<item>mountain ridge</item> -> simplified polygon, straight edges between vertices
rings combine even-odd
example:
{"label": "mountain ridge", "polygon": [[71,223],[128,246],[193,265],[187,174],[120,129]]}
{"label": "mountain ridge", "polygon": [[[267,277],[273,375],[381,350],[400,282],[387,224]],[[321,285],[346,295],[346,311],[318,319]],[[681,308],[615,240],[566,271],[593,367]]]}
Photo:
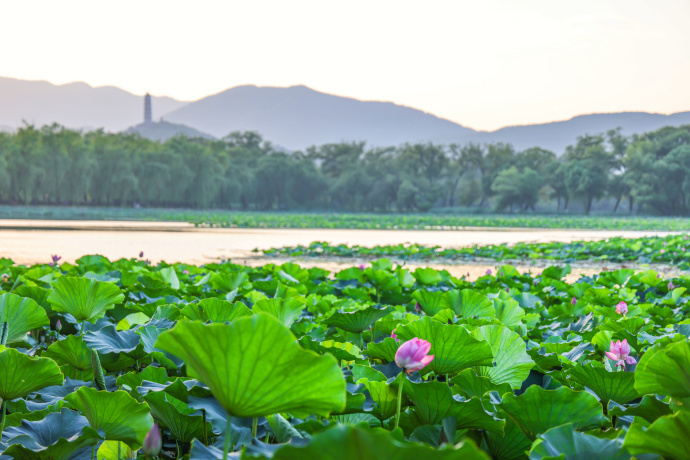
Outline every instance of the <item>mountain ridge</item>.
{"label": "mountain ridge", "polygon": [[251,130],[260,132],[264,138],[289,150],[302,150],[308,146],[345,141],[366,141],[369,146],[386,147],[405,143],[432,142],[440,144],[478,142],[505,142],[513,144],[517,150],[538,146],[560,154],[581,135],[602,133],[619,127],[626,136],[666,127],[690,123],[690,111],[669,114],[633,111],[580,114],[567,119],[540,123],[511,125],[491,131],[474,129],[425,111],[393,102],[361,100],[323,92],[301,85],[287,87],[239,85],[193,101],[181,101],[165,96],[152,96],[154,120],[171,123],[154,132],[140,125],[143,115],[143,98],[114,86],[95,87],[83,82],[74,82],[58,85],[42,80],[24,80],[0,76],[0,130],[17,129],[24,121],[39,125],[56,123],[75,129],[92,129],[103,128],[108,131],[137,131],[146,136],[165,138],[171,133],[209,136],[221,138],[233,131]]}

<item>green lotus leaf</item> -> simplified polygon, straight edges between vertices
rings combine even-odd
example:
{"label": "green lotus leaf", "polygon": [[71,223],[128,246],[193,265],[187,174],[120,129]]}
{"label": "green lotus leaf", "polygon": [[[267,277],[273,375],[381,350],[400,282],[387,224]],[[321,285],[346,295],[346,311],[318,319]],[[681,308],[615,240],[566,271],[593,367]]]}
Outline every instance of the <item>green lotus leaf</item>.
{"label": "green lotus leaf", "polygon": [[171,354],[163,351],[155,346],[157,339],[163,330],[153,326],[145,326],[138,329],[136,332],[140,337],[146,353],[147,353],[156,361],[167,370],[176,371],[183,364],[182,360]]}
{"label": "green lotus leaf", "polygon": [[[151,414],[156,420],[160,422],[162,428],[169,429],[178,442],[186,443],[190,442],[195,438],[202,438],[204,431],[204,418],[200,415],[189,415],[194,411],[187,408],[186,404],[162,391],[159,392],[151,391],[143,398],[148,404],[151,410]],[[210,422],[206,422],[206,432],[211,434],[213,428]]]}
{"label": "green lotus leaf", "polygon": [[79,322],[85,321],[94,322],[105,315],[106,311],[114,308],[114,304],[121,303],[124,299],[124,294],[115,284],[78,277],[62,277],[52,283],[53,290],[48,298],[53,307],[53,311],[69,313]]}
{"label": "green lotus leaf", "polygon": [[43,420],[33,421],[23,421],[20,426],[6,428],[3,434],[9,447],[5,450],[4,455],[19,460],[30,460],[43,459],[47,460],[72,458],[73,454],[84,448],[96,445],[102,438],[95,429],[90,428],[87,419],[75,412],[68,409],[63,409],[59,412],[49,413]]}
{"label": "green lotus leaf", "polygon": [[408,460],[414,458],[422,458],[426,460],[452,459],[475,460],[489,460],[489,456],[468,440],[459,444],[439,449],[420,444],[404,442],[397,439],[389,432],[379,429],[368,429],[357,426],[348,426],[340,425],[331,429],[315,435],[306,447],[297,447],[290,445],[286,445],[276,450],[273,456],[273,460],[330,460],[334,459],[351,460]]}
{"label": "green lotus leaf", "polygon": [[240,317],[253,315],[252,311],[242,302],[230,302],[216,298],[202,299],[199,303],[192,303],[188,304],[181,310],[181,314],[191,320],[195,321],[221,323],[230,322]]}
{"label": "green lotus leaf", "polygon": [[86,381],[93,380],[93,373],[91,359],[91,351],[81,336],[70,335],[50,345],[42,357],[50,358],[60,365],[63,373],[67,377]]}
{"label": "green lotus leaf", "polygon": [[434,355],[434,360],[420,372],[427,373],[432,371],[438,374],[452,374],[474,366],[491,366],[493,361],[492,347],[484,340],[473,337],[463,326],[443,324],[427,316],[397,328],[396,335],[403,342],[415,338],[415,337],[429,341],[431,345],[430,354]]}
{"label": "green lotus leaf", "polygon": [[140,359],[145,356],[145,350],[139,334],[135,331],[117,331],[115,326],[110,325],[103,328],[97,331],[89,331],[84,336],[84,342],[88,345],[90,349],[95,350],[103,354],[118,353],[122,353],[134,359]]}
{"label": "green lotus leaf", "polygon": [[0,330],[2,327],[2,323],[7,322],[9,330],[6,344],[22,341],[26,335],[30,330],[40,328],[49,324],[49,320],[45,310],[39,306],[35,300],[18,296],[10,293],[5,293],[0,296]]}
{"label": "green lotus leaf", "polygon": [[516,333],[504,326],[492,325],[479,327],[471,332],[472,336],[481,340],[485,340],[490,345],[494,358],[494,367],[478,366],[479,374],[488,377],[493,384],[509,383],[513,389],[519,389],[535,363],[526,351],[526,345],[523,339]]}
{"label": "green lotus leaf", "polygon": [[454,394],[458,394],[464,397],[469,398],[476,397],[481,399],[488,391],[496,391],[501,395],[508,393],[512,393],[513,390],[508,383],[495,384],[487,377],[477,375],[475,369],[465,369],[450,381],[454,384],[451,389]]}
{"label": "green lotus leaf", "polygon": [[117,378],[116,382],[119,387],[121,387],[125,385],[130,388],[130,393],[134,392],[139,386],[141,386],[144,380],[164,385],[168,380],[168,376],[165,369],[151,366],[147,366],[142,372],[132,372],[121,375]]}
{"label": "green lotus leaf", "polygon": [[0,399],[9,401],[18,398],[24,398],[33,392],[49,386],[62,385],[64,378],[57,363],[51,359],[30,357],[14,349],[0,346]]}
{"label": "green lotus leaf", "polygon": [[585,365],[577,365],[568,371],[568,377],[575,382],[592,390],[602,401],[607,408],[609,401],[614,401],[620,404],[625,404],[641,396],[635,389],[635,374],[631,372],[610,372],[602,366],[596,366],[592,363]]}
{"label": "green lotus leaf", "polygon": [[49,318],[53,318],[56,315],[47,299],[51,291],[47,289],[38,286],[20,285],[12,292],[20,297],[33,299],[39,306],[43,308]]}
{"label": "green lotus leaf", "polygon": [[687,441],[690,431],[690,412],[683,410],[674,414],[661,417],[650,425],[646,421],[636,418],[625,437],[623,446],[633,455],[646,454],[656,454],[669,459],[690,459],[690,445]]}
{"label": "green lotus leaf", "polygon": [[438,270],[431,268],[417,268],[412,274],[419,284],[434,286],[440,283],[443,279],[442,275]]}
{"label": "green lotus leaf", "polygon": [[351,312],[336,311],[333,315],[323,321],[323,324],[336,327],[352,333],[360,333],[366,330],[374,324],[379,319],[385,316],[392,311],[392,308],[378,304],[368,306],[362,309]]}
{"label": "green lotus leaf", "polygon": [[537,435],[557,426],[570,423],[577,429],[592,427],[598,427],[601,423],[603,415],[602,405],[592,394],[585,392],[577,392],[565,387],[561,387],[556,390],[546,390],[536,385],[532,385],[521,395],[505,394],[499,406],[518,426],[525,435],[532,441],[536,440]]}
{"label": "green lotus leaf", "polygon": [[395,359],[395,355],[402,342],[397,341],[391,337],[387,337],[382,341],[378,343],[371,342],[367,344],[367,348],[363,353],[371,358],[378,359],[389,362],[393,362]]}
{"label": "green lotus leaf", "polygon": [[71,407],[81,412],[88,420],[91,427],[96,430],[103,430],[106,440],[120,441],[125,443],[134,449],[138,449],[142,444],[146,435],[153,425],[153,419],[150,414],[148,404],[139,403],[127,393],[123,391],[110,392],[97,390],[89,387],[81,387],[77,391],[67,395],[65,399]]}
{"label": "green lotus leaf", "polygon": [[358,347],[348,342],[342,343],[344,342],[325,341],[321,342],[314,340],[309,336],[304,336],[298,341],[301,346],[307,350],[311,350],[321,355],[327,353],[333,355],[337,360],[354,361],[364,359]]}
{"label": "green lotus leaf", "polygon": [[684,341],[673,344],[661,349],[653,348],[647,351],[642,357],[636,369],[635,376],[635,389],[642,394],[659,394],[668,395],[679,399],[690,398],[690,351],[690,342]]}
{"label": "green lotus leaf", "polygon": [[285,411],[324,415],[342,410],[345,403],[345,382],[335,358],[326,354],[320,356],[299,346],[289,329],[270,315],[260,313],[255,316],[240,318],[227,325],[215,324],[207,325],[189,322],[178,323],[172,330],[164,332],[159,336],[156,346],[183,359],[187,366],[189,375],[204,382],[229,414],[239,417],[258,417]]}
{"label": "green lotus leaf", "polygon": [[403,393],[410,399],[414,405],[413,413],[419,425],[434,425],[441,424],[446,417],[457,417],[457,428],[469,428],[482,429],[494,432],[503,432],[504,420],[497,420],[485,411],[480,400],[474,398],[461,402],[454,398],[450,388],[446,383],[435,381],[416,384],[410,381],[404,381]]}
{"label": "green lotus leaf", "polygon": [[136,451],[131,448],[126,444],[119,441],[104,441],[97,450],[96,458],[99,460],[118,460],[133,459],[137,457]]}
{"label": "green lotus leaf", "polygon": [[641,417],[649,423],[652,423],[660,417],[667,415],[671,415],[673,412],[668,404],[659,400],[653,395],[645,395],[637,405],[629,407],[614,407],[610,412],[610,416],[634,416]]}
{"label": "green lotus leaf", "polygon": [[382,373],[368,366],[356,365],[352,365],[352,372],[356,384],[364,384],[369,392],[372,399],[376,404],[378,409],[371,412],[378,418],[383,421],[395,415],[397,408],[398,390],[388,384],[386,376]]}
{"label": "green lotus leaf", "polygon": [[507,327],[512,328],[521,324],[522,320],[525,316],[525,311],[520,307],[518,302],[512,298],[500,299],[502,298],[497,298],[492,300],[495,311],[496,318]]}
{"label": "green lotus leaf", "polygon": [[499,410],[498,416],[506,418],[504,430],[503,434],[490,432],[486,432],[485,437],[486,437],[487,447],[493,459],[498,460],[521,460],[525,459],[532,443],[525,435],[513,420]]}
{"label": "green lotus leaf", "polygon": [[270,315],[278,319],[285,325],[289,327],[299,318],[302,312],[306,307],[304,301],[298,298],[291,297],[286,299],[280,298],[264,299],[260,300],[253,305],[252,310],[255,314],[262,313]]}
{"label": "green lotus leaf", "polygon": [[444,293],[440,291],[435,291],[417,290],[412,293],[411,297],[418,302],[426,315],[430,316],[434,316],[442,310],[447,308],[447,305],[444,301]]}
{"label": "green lotus leaf", "polygon": [[120,321],[118,323],[116,327],[117,331],[125,331],[129,330],[133,326],[143,325],[149,322],[151,318],[145,314],[141,312],[137,312],[128,315]]}
{"label": "green lotus leaf", "polygon": [[306,437],[295,428],[294,428],[292,424],[279,414],[273,414],[266,417],[273,435],[278,443],[288,443],[292,438],[301,439],[309,439],[308,434]]}
{"label": "green lotus leaf", "polygon": [[610,439],[601,439],[591,435],[575,431],[572,423],[555,427],[538,436],[537,440],[533,444],[529,454],[530,460],[554,460],[558,459],[569,460],[579,460],[585,458],[591,460],[627,460],[631,458],[630,454],[622,449],[623,443],[622,438]]}
{"label": "green lotus leaf", "polygon": [[451,308],[458,317],[467,317],[490,318],[495,316],[495,310],[491,301],[487,296],[479,292],[469,289],[463,289],[462,291],[452,290],[445,293],[445,300],[446,308]]}
{"label": "green lotus leaf", "polygon": [[250,280],[246,272],[231,272],[229,273],[217,273],[212,276],[210,283],[214,290],[215,289],[224,292],[230,292],[236,289],[243,289],[250,290],[252,285],[248,281]]}

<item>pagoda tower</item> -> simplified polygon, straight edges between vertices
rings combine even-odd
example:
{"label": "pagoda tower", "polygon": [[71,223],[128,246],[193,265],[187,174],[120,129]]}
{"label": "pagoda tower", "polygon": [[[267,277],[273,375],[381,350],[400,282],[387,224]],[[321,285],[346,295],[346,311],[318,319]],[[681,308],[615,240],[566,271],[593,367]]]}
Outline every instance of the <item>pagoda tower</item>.
{"label": "pagoda tower", "polygon": [[144,123],[147,124],[152,122],[152,110],[151,97],[149,93],[146,93],[144,100]]}

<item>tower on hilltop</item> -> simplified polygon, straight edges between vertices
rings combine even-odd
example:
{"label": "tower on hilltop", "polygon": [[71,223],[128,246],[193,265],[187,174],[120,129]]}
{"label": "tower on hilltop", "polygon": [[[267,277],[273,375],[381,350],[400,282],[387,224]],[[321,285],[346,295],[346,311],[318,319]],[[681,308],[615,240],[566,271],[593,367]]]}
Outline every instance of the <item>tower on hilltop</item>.
{"label": "tower on hilltop", "polygon": [[152,110],[151,97],[149,93],[148,92],[145,96],[144,101],[144,123],[151,123],[152,121]]}

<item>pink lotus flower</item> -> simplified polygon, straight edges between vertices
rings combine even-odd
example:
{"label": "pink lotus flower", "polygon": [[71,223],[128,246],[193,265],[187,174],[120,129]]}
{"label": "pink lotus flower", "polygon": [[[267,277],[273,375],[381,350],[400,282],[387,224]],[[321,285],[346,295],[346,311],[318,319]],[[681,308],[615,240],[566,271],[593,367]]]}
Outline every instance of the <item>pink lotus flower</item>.
{"label": "pink lotus flower", "polygon": [[616,307],[616,313],[625,315],[628,311],[628,305],[623,301],[621,301]]}
{"label": "pink lotus flower", "polygon": [[395,331],[392,331],[391,336],[396,342],[398,341],[397,336],[395,333]]}
{"label": "pink lotus flower", "polygon": [[417,302],[415,306],[415,310],[417,313],[421,312],[421,306],[419,302]]}
{"label": "pink lotus flower", "polygon": [[360,263],[359,267],[358,267],[360,271],[366,270],[365,269],[365,265],[361,264]]}
{"label": "pink lotus flower", "polygon": [[627,338],[622,341],[618,340],[617,342],[611,341],[610,348],[609,352],[605,352],[606,356],[610,359],[616,361],[616,366],[620,366],[624,368],[626,363],[631,364],[636,364],[636,360],[629,356],[630,352],[630,347],[627,342]]}
{"label": "pink lotus flower", "polygon": [[669,291],[674,289],[675,287],[672,281],[669,281],[668,285],[668,289]]}
{"label": "pink lotus flower", "polygon": [[162,447],[162,441],[160,431],[156,422],[151,429],[147,434],[144,441],[143,447],[143,451],[145,455],[150,457],[154,457],[158,455]]}
{"label": "pink lotus flower", "polygon": [[189,273],[189,270],[183,270],[183,272],[181,272],[185,275],[189,275],[190,271]]}
{"label": "pink lotus flower", "polygon": [[665,252],[665,249],[661,249],[660,252],[661,254],[665,254],[666,250]]}
{"label": "pink lotus flower", "polygon": [[416,371],[420,370],[429,364],[434,359],[434,355],[428,355],[431,347],[430,342],[415,337],[415,338],[403,343],[398,349],[395,356],[396,365],[409,373],[412,371]]}
{"label": "pink lotus flower", "polygon": [[492,270],[491,269],[487,269],[486,271],[486,275],[490,275],[492,274]]}
{"label": "pink lotus flower", "polygon": [[575,297],[574,296],[571,300],[571,304],[574,305],[578,304],[577,303],[577,298]]}

